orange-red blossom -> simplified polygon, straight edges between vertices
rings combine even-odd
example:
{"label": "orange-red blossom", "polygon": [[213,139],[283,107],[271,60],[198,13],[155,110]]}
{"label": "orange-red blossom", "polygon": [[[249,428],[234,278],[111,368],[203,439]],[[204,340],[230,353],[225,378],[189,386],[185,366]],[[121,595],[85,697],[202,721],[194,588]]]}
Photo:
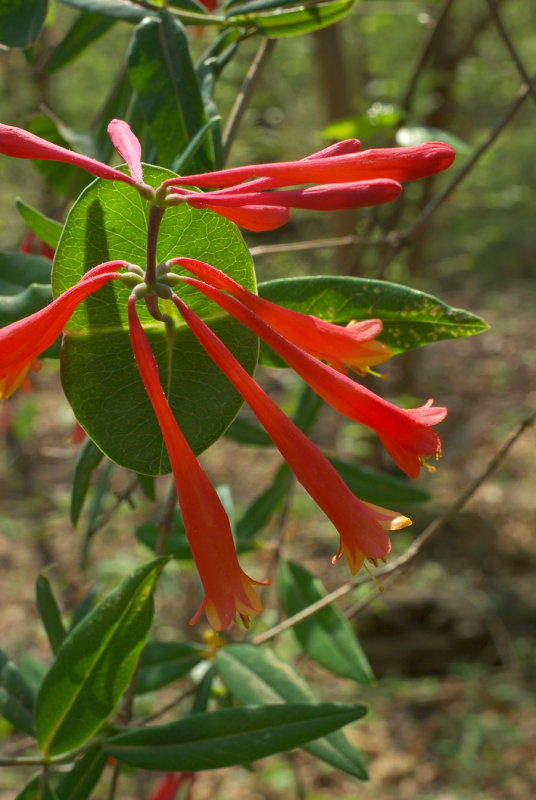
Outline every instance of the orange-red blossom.
{"label": "orange-red blossom", "polygon": [[381,559],[390,552],[391,545],[386,530],[396,530],[411,524],[411,520],[394,512],[365,503],[357,498],[349,489],[332,465],[308,438],[278,407],[263,391],[211,330],[175,295],[171,298],[187,324],[210,356],[235,387],[253,411],[300,482],[332,522],[340,534],[340,545],[334,561],[344,552],[350,571],[354,574],[359,570],[366,558]]}
{"label": "orange-red blossom", "polygon": [[160,426],[172,468],[186,533],[205,593],[203,601],[191,622],[197,622],[204,609],[212,627],[219,631],[228,628],[236,613],[246,617],[254,616],[262,611],[262,605],[252,585],[262,585],[247,576],[240,567],[236,554],[228,517],[216,492],[189,446],[174,417],[159,380],[158,367],[136,312],[135,306],[136,298],[132,294],[128,303],[129,327],[133,351],[140,374]]}
{"label": "orange-red blossom", "polygon": [[[326,365],[309,354],[307,332],[314,323],[309,316],[296,314],[294,318],[296,328],[292,335],[287,338],[289,323],[287,310],[270,303],[270,326],[260,317],[266,306],[259,307],[252,299],[257,297],[243,290],[237,293],[235,283],[225,275],[225,282],[215,277],[216,269],[194,259],[171,259],[170,264],[178,264],[211,282],[215,280],[229,292],[240,297],[241,302],[205,283],[184,276],[184,281],[192,285],[257,334],[285,360],[323,399],[341,413],[377,432],[384,446],[398,466],[413,478],[417,478],[424,458],[440,455],[441,443],[438,434],[431,428],[447,415],[447,409],[443,407],[433,407],[431,399],[421,408],[404,410],[381,398],[365,387]],[[338,327],[327,323],[324,332],[327,346],[331,328]],[[284,335],[279,334],[279,308]],[[297,343],[301,337],[300,347],[293,344],[291,338]]]}

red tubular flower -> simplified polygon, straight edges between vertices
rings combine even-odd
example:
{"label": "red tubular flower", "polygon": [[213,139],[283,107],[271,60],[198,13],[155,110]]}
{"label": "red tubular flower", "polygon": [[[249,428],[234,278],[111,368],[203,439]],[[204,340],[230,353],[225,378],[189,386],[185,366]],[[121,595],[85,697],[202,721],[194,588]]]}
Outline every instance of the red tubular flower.
{"label": "red tubular flower", "polygon": [[141,159],[141,145],[139,141],[132,131],[129,125],[123,120],[114,119],[108,124],[107,131],[116,150],[126,163],[129,168],[132,177],[136,183],[141,183],[143,179]]}
{"label": "red tubular flower", "polygon": [[340,546],[335,559],[344,551],[351,573],[355,574],[362,565],[365,558],[377,559],[385,557],[390,552],[390,540],[385,530],[395,530],[410,524],[410,520],[390,511],[371,506],[359,500],[349,489],[331,464],[300,429],[296,427],[262,390],[217,337],[175,294],[172,299],[185,321],[201,344],[249,405],[300,482],[333,523],[340,535]]}
{"label": "red tubular flower", "polygon": [[404,147],[373,149],[320,158],[309,158],[298,161],[253,165],[169,179],[163,183],[167,186],[178,185],[211,188],[224,188],[233,186],[251,178],[272,178],[282,182],[280,185],[287,185],[310,183],[342,183],[382,178],[387,178],[401,182],[429,176],[444,170],[452,164],[455,155],[452,146],[439,142],[430,142],[419,145]]}
{"label": "red tubular flower", "polygon": [[[175,800],[177,792],[181,785],[188,783],[192,785],[195,779],[195,773],[191,772],[185,772],[177,773],[169,772],[160,782],[148,798],[148,800]],[[188,789],[188,797],[190,796]]]}
{"label": "red tubular flower", "polygon": [[229,293],[288,340],[307,353],[325,361],[342,373],[346,373],[345,365],[362,374],[370,367],[382,363],[391,356],[390,348],[374,339],[382,331],[382,322],[378,319],[374,319],[350,323],[346,328],[320,319],[311,315],[306,315],[280,306],[251,293],[220,270],[206,263],[187,258],[171,259],[170,264],[178,264],[210,284]]}
{"label": "red tubular flower", "polygon": [[[401,409],[378,396],[360,384],[319,361],[289,341],[242,304],[213,287],[184,276],[183,281],[192,285],[257,334],[271,347],[327,402],[342,414],[376,431],[384,446],[398,466],[412,478],[417,478],[424,458],[441,455],[441,444],[438,434],[430,427],[441,421],[447,414],[447,408],[432,406],[432,399],[420,408],[407,410]],[[183,259],[175,259],[180,263]]]}
{"label": "red tubular flower", "polygon": [[183,435],[174,417],[160,383],[157,365],[135,309],[136,298],[131,295],[128,305],[129,327],[133,351],[142,380],[159,423],[171,464],[187,537],[205,592],[205,597],[191,623],[196,623],[204,609],[211,626],[216,630],[225,630],[230,624],[236,612],[245,617],[254,616],[262,611],[262,605],[252,585],[263,585],[244,574],[238,563],[228,517],[214,488],[205,474]]}
{"label": "red tubular flower", "polygon": [[374,206],[390,202],[397,198],[402,190],[401,184],[387,178],[349,183],[327,184],[300,189],[269,192],[223,193],[214,192],[207,194],[193,194],[185,197],[186,201],[194,207],[208,207],[220,213],[221,208],[233,208],[246,205],[261,204],[294,208],[330,211]]}
{"label": "red tubular flower", "polygon": [[17,321],[0,329],[0,398],[6,399],[20,386],[35,358],[54,343],[78,304],[110,280],[120,277],[114,272],[127,264],[123,261],[113,261],[104,263],[89,271],[80,281],[43,309],[23,319]]}

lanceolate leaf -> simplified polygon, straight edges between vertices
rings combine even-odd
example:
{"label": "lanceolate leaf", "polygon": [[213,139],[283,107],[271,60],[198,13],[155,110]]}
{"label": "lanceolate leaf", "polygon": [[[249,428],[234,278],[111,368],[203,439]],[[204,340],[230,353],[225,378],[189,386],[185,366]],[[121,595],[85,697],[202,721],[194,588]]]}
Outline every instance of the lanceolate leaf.
{"label": "lanceolate leaf", "polygon": [[136,693],[141,694],[153,691],[174,681],[188,674],[195,665],[204,657],[205,649],[202,645],[196,643],[180,642],[155,642],[148,642],[142,654],[136,685]]}
{"label": "lanceolate leaf", "polygon": [[36,716],[39,747],[45,755],[53,755],[73,749],[82,744],[106,721],[129,684],[151,623],[153,614],[152,593],[155,581],[166,562],[167,558],[158,558],[140,567],[93,609],[65,639],[42,685],[37,699]]}
{"label": "lanceolate leaf", "polygon": [[17,197],[16,206],[21,216],[32,231],[49,246],[56,249],[63,227],[61,223],[47,217],[38,210],[27,204],[21,199]]}
{"label": "lanceolate leaf", "polygon": [[[128,56],[129,77],[136,92],[158,154],[158,164],[169,167],[207,122],[197,78],[190,56],[188,41],[182,24],[168,12],[162,12],[160,19],[146,19],[136,29]],[[188,172],[203,172],[215,168],[210,136],[206,136],[188,163]]]}
{"label": "lanceolate leaf", "polygon": [[400,504],[423,502],[429,499],[429,494],[424,490],[408,480],[361,464],[349,463],[335,457],[328,455],[329,460],[354,494],[364,501],[387,507],[396,507]]}
{"label": "lanceolate leaf", "polygon": [[[170,469],[161,433],[135,364],[128,332],[127,302],[130,291],[117,281],[104,287],[79,306],[67,325],[62,354],[62,377],[65,391],[79,421],[101,450],[114,461],[139,473],[160,474]],[[168,353],[168,339],[163,325],[150,317],[143,304],[138,303],[139,313],[158,361],[160,377],[172,409],[194,452],[202,452],[222,434],[241,406],[241,398],[191,334],[170,302],[166,311],[175,321],[172,352]],[[97,179],[81,196],[69,215],[56,254],[53,275],[53,290],[56,295],[75,284],[90,267],[110,259],[122,259],[135,264],[144,265],[148,206],[130,186]],[[251,290],[255,289],[253,267],[250,256],[236,226],[210,211],[200,211],[183,206],[166,210],[160,229],[157,262],[176,256],[187,256],[213,263]],[[234,353],[248,371],[253,372],[257,356],[257,339],[193,289],[180,292],[193,310],[203,318]],[[144,166],[144,180],[156,186],[171,174],[167,170]]]}
{"label": "lanceolate leaf", "polygon": [[69,772],[63,775],[56,789],[58,800],[87,800],[98,782],[108,761],[107,757],[103,752],[100,746],[96,746],[87,752],[72,768]]}
{"label": "lanceolate leaf", "polygon": [[[96,14],[107,16],[117,20],[121,20],[133,23],[141,22],[144,18],[151,14],[151,10],[134,3],[129,0],[59,0],[63,3],[78,9]],[[157,13],[156,7],[153,13]]]}
{"label": "lanceolate leaf", "polygon": [[142,769],[184,771],[201,771],[250,762],[278,752],[283,752],[331,732],[363,716],[366,710],[363,706],[338,703],[321,703],[313,705],[296,704],[227,709],[206,713],[193,714],[171,724],[131,730],[111,738],[104,746],[105,751],[122,762]]}
{"label": "lanceolate leaf", "polygon": [[99,465],[104,456],[102,452],[94,443],[91,439],[86,438],[81,446],[75,462],[73,473],[73,481],[71,495],[70,513],[72,524],[76,527],[88,490],[93,472]]}
{"label": "lanceolate leaf", "polygon": [[66,631],[61,616],[60,611],[53,594],[47,575],[41,573],[37,576],[36,583],[36,596],[38,609],[53,653],[57,653],[66,635]]}
{"label": "lanceolate leaf", "polygon": [[43,780],[42,772],[39,772],[30,779],[26,785],[16,796],[13,800],[58,800],[57,794],[55,793],[47,780]]}
{"label": "lanceolate leaf", "polygon": [[[445,339],[464,337],[484,331],[488,326],[482,319],[464,310],[452,307],[432,296],[419,291],[389,282],[349,277],[321,276],[308,278],[279,279],[259,285],[259,294],[266,299],[297,311],[314,315],[334,323],[345,325],[354,320],[377,318],[382,320],[384,327],[379,339],[390,347],[394,353],[403,352],[427,344]],[[263,362],[275,366],[282,363],[279,358],[275,364],[271,354],[263,354]]]}
{"label": "lanceolate leaf", "polygon": [[[296,702],[317,703],[320,698],[316,692],[294,668],[290,663],[281,659],[271,650],[246,644],[229,645],[217,653],[215,663],[219,674],[234,698],[242,705],[252,705]],[[342,731],[337,731],[302,747],[308,752],[318,758],[362,780],[367,780],[367,773],[359,755]]]}
{"label": "lanceolate leaf", "polygon": [[[297,639],[310,657],[337,675],[355,680],[359,683],[370,683],[373,676],[367,660],[349,623],[334,606],[327,606],[292,628]],[[291,616],[325,596],[326,592],[320,581],[301,566],[289,561],[281,561],[279,572],[279,590],[281,602],[287,615]]]}
{"label": "lanceolate leaf", "polygon": [[[271,38],[296,35],[311,32],[335,23],[349,12],[355,0],[330,0],[330,2],[302,5],[269,13],[253,13],[242,16],[239,12],[228,19],[236,25],[253,26],[266,37]],[[241,10],[237,7],[237,12]]]}

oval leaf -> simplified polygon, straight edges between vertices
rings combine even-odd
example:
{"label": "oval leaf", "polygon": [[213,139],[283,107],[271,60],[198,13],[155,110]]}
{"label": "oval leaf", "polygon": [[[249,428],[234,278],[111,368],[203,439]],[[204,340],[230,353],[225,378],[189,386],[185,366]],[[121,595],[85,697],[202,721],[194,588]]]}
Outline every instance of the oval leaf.
{"label": "oval leaf", "polygon": [[36,705],[37,736],[40,749],[46,756],[62,753],[81,745],[97,730],[112,712],[129,683],[136,666],[139,654],[144,644],[153,617],[153,602],[152,593],[155,582],[168,558],[159,558],[145,564],[122,582],[120,586],[101,601],[67,636],[41,686]]}
{"label": "oval leaf", "polygon": [[199,644],[184,642],[149,642],[143,650],[136,685],[137,695],[153,691],[174,681],[188,674],[200,661],[206,653],[206,648]]}
{"label": "oval leaf", "polygon": [[[311,617],[293,626],[293,632],[304,649],[312,659],[336,674],[368,685],[373,678],[371,669],[351,626],[339,611],[332,605],[319,610]],[[321,582],[301,566],[289,561],[281,561],[279,571],[279,588],[280,600],[288,616],[293,615],[324,597],[326,592]]]}
{"label": "oval leaf", "polygon": [[[383,331],[378,338],[397,353],[442,340],[463,337],[479,333],[487,329],[487,324],[483,320],[467,311],[453,307],[432,296],[411,288],[384,281],[349,277],[321,276],[308,278],[280,279],[260,284],[258,288],[259,296],[281,305],[337,324],[346,325],[352,320],[379,318],[383,323]],[[263,363],[275,366],[283,364],[279,358],[275,364],[271,354],[263,353]]]}
{"label": "oval leaf", "polygon": [[[170,468],[161,433],[135,364],[128,332],[127,302],[130,291],[116,281],[105,286],[78,307],[65,328],[61,370],[64,389],[79,422],[101,450],[112,460],[139,473],[156,475],[169,472]],[[173,411],[194,452],[199,453],[219,438],[239,410],[243,400],[197,342],[169,300],[166,310],[175,320],[172,351],[168,352],[168,339],[163,325],[152,319],[141,302],[137,307],[159,366],[161,380]],[[82,194],[69,215],[57,250],[53,273],[53,291],[56,296],[77,282],[90,267],[110,259],[123,259],[131,263],[144,265],[145,255],[148,205],[129,185],[98,179]],[[197,211],[184,205],[166,211],[160,229],[157,257],[159,262],[181,255],[200,259],[215,264],[251,290],[256,290],[252,261],[237,228],[230,222],[209,211]],[[249,372],[253,371],[257,357],[257,338],[194,290],[180,293],[189,305],[226,344]],[[145,180],[155,186],[173,173],[153,167],[144,167]]]}
{"label": "oval leaf", "polygon": [[105,751],[122,762],[142,769],[184,771],[200,771],[246,763],[275,753],[287,751],[306,742],[325,735],[363,716],[367,712],[363,706],[339,703],[322,703],[313,705],[297,704],[227,709],[206,713],[192,714],[175,723],[127,731],[109,739],[104,746]]}
{"label": "oval leaf", "polygon": [[[316,703],[320,700],[316,692],[294,668],[290,663],[281,659],[271,650],[246,644],[229,645],[217,652],[215,662],[218,673],[235,699],[242,705],[252,705],[297,702]],[[310,754],[361,780],[367,780],[368,775],[359,755],[342,731],[337,731],[302,747]]]}

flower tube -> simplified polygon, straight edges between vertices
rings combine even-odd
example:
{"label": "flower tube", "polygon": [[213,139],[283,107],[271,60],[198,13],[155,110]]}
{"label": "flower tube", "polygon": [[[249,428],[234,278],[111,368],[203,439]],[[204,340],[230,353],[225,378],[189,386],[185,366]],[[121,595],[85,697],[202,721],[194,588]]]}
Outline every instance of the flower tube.
{"label": "flower tube", "polygon": [[88,272],[77,284],[66,291],[46,307],[27,317],[10,324],[0,329],[0,398],[6,399],[20,386],[34,360],[45,350],[53,344],[79,303],[109,281],[120,277],[115,271],[127,265],[125,261],[111,261],[99,265]]}
{"label": "flower tube", "polygon": [[390,540],[385,530],[395,530],[411,524],[411,520],[394,512],[368,505],[357,498],[349,489],[332,465],[300,429],[296,427],[262,390],[217,337],[177,296],[173,295],[172,299],[187,324],[210,356],[247,402],[300,482],[332,522],[340,534],[340,544],[335,560],[344,552],[351,573],[355,574],[361,567],[365,558],[376,559],[385,557],[390,551]]}
{"label": "flower tube", "polygon": [[245,574],[238,563],[228,517],[216,492],[189,446],[174,417],[159,380],[158,367],[136,312],[135,305],[136,299],[132,294],[128,303],[129,327],[132,347],[141,377],[161,429],[173,472],[180,506],[187,537],[205,593],[204,598],[190,624],[197,622],[204,609],[211,626],[218,631],[227,629],[236,613],[245,618],[259,614],[262,610],[262,604],[252,585],[263,585]]}
{"label": "flower tube", "polygon": [[370,367],[382,363],[391,356],[390,348],[374,339],[382,331],[382,322],[378,318],[351,323],[345,327],[318,318],[285,308],[262,298],[250,292],[220,270],[204,262],[187,258],[176,258],[169,261],[169,265],[180,265],[211,285],[229,293],[296,346],[317,358],[327,361],[333,367],[346,375],[346,365],[363,375]]}
{"label": "flower tube", "polygon": [[417,478],[424,458],[441,455],[441,444],[438,434],[430,427],[441,421],[448,414],[445,407],[433,407],[431,399],[421,408],[407,410],[401,409],[376,395],[365,387],[319,361],[286,339],[254,313],[233,298],[208,285],[194,279],[183,277],[183,281],[192,285],[257,334],[285,360],[323,399],[342,414],[374,430],[397,465],[412,478]]}

